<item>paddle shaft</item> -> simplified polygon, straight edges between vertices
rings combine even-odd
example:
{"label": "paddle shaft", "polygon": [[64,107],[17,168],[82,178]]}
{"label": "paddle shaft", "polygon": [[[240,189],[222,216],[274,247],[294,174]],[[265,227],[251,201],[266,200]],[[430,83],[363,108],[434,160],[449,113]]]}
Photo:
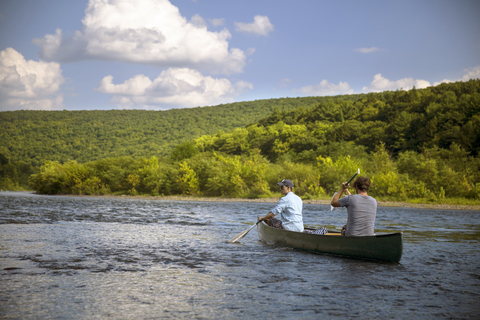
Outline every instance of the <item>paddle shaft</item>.
{"label": "paddle shaft", "polygon": [[240,233],[236,236],[229,240],[230,243],[234,243],[239,241],[241,239],[246,236],[246,234],[256,226],[260,221],[257,221],[256,223],[246,230]]}
{"label": "paddle shaft", "polygon": [[[348,184],[359,174],[359,170],[361,169],[358,169],[356,173],[349,179],[345,185],[348,186]],[[337,193],[335,193],[332,197],[332,202],[334,198]],[[335,206],[331,205],[331,211],[335,208],[333,207]]]}
{"label": "paddle shaft", "polygon": [[347,182],[346,185],[348,185],[358,174],[359,173],[355,173]]}

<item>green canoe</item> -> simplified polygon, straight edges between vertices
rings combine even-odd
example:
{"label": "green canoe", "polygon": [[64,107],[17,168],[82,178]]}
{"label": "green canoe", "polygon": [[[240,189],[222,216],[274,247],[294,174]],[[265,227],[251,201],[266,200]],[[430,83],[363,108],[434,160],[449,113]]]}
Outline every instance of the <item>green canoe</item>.
{"label": "green canoe", "polygon": [[339,232],[335,232],[329,231],[327,235],[318,235],[284,230],[275,228],[268,226],[264,221],[257,225],[258,234],[260,240],[278,246],[284,246],[312,252],[337,255],[356,258],[386,261],[391,262],[399,262],[401,258],[403,250],[403,236],[401,232],[397,233],[368,236],[341,236]]}

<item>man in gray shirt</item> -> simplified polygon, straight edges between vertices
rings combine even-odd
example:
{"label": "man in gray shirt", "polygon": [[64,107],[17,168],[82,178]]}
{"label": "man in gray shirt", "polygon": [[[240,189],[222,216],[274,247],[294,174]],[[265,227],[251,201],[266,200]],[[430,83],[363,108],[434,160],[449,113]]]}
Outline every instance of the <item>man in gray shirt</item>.
{"label": "man in gray shirt", "polygon": [[[371,183],[370,179],[363,177],[358,177],[352,186],[356,189],[356,195],[350,195],[347,189],[348,185],[343,182],[341,189],[332,199],[331,204],[334,207],[347,207],[348,217],[345,233],[345,236],[367,236],[374,235],[374,227],[377,208],[377,201],[367,194]],[[348,195],[340,199],[341,195],[347,190]]]}

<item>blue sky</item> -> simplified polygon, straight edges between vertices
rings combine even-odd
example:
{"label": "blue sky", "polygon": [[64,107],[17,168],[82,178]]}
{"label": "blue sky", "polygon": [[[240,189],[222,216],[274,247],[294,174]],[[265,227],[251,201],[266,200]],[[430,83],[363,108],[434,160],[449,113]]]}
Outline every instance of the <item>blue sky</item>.
{"label": "blue sky", "polygon": [[40,110],[83,110],[138,109],[161,110],[215,105],[225,103],[284,97],[321,96],[428,87],[440,83],[480,78],[480,1],[473,0],[361,1],[298,1],[146,0],[2,0],[0,4],[0,111],[25,109]]}

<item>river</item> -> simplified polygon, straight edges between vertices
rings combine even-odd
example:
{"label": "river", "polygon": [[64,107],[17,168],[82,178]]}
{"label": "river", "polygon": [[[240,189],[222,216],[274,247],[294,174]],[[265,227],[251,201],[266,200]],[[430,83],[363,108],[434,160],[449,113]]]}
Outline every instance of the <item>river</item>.
{"label": "river", "polygon": [[[0,192],[0,319],[305,319],[326,318],[387,319],[432,319],[437,318],[480,319],[480,211],[379,207],[376,223],[376,233],[404,232],[404,251],[401,263],[382,263],[307,253],[287,248],[273,247],[259,241],[255,228],[238,244],[229,244],[227,240],[252,225],[258,214],[266,214],[275,204],[267,203],[179,201],[36,195],[23,192]],[[304,204],[304,225],[339,230],[346,221],[346,212],[342,210],[331,211],[328,205]]]}

